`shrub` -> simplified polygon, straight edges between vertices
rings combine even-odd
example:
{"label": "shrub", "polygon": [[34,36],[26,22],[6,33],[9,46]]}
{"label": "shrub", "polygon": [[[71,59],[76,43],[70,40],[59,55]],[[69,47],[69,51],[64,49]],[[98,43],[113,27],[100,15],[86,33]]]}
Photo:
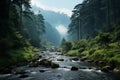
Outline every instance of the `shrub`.
{"label": "shrub", "polygon": [[77,56],[79,54],[78,51],[79,50],[71,50],[67,52],[67,55],[72,56]]}
{"label": "shrub", "polygon": [[96,38],[97,42],[101,44],[103,46],[108,46],[108,42],[109,44],[111,40],[111,36],[110,33],[105,33],[101,32],[101,34],[100,32],[98,36],[96,36]]}
{"label": "shrub", "polygon": [[77,51],[80,53],[81,53],[86,49],[82,48],[81,48]]}
{"label": "shrub", "polygon": [[85,48],[84,49],[88,46],[87,42],[88,43],[86,39],[81,39],[83,40],[75,41],[73,44],[72,50],[73,49]]}
{"label": "shrub", "polygon": [[89,51],[89,55],[95,54],[93,53],[97,50],[95,48],[91,48]]}
{"label": "shrub", "polygon": [[8,56],[7,52],[12,48],[13,43],[11,42],[12,41],[7,38],[0,40],[0,56],[3,57],[4,55],[4,57]]}
{"label": "shrub", "polygon": [[67,53],[70,49],[71,51],[72,45],[72,43],[70,42],[65,42],[62,48],[64,53]]}

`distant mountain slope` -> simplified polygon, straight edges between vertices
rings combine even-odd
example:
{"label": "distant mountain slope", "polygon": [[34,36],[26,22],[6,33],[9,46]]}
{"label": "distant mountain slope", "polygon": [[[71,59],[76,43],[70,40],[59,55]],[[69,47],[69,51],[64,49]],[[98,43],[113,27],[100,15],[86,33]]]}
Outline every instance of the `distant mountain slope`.
{"label": "distant mountain slope", "polygon": [[56,12],[44,10],[35,6],[32,6],[32,8],[34,12],[38,13],[39,9],[47,22],[48,22],[54,27],[61,24],[67,27],[69,25],[70,21],[70,17],[69,17],[65,14],[62,13],[62,14],[58,12],[59,13]]}
{"label": "distant mountain slope", "polygon": [[55,46],[58,46],[59,45],[61,40],[61,36],[55,28],[51,26],[52,25],[47,22],[45,22],[46,30],[46,32],[43,36],[43,37],[46,41],[51,43]]}
{"label": "distant mountain slope", "polygon": [[45,33],[43,38],[47,41],[52,43],[52,44],[56,46],[57,45],[58,47],[59,43],[60,45],[61,39],[63,36],[64,35],[60,34],[56,28],[57,27],[60,25],[62,25],[66,27],[68,27],[68,26],[70,23],[70,17],[65,14],[62,14],[58,12],[48,11],[49,10],[44,10],[35,6],[32,6],[32,9],[36,14],[40,11],[44,18],[45,19],[46,33]]}

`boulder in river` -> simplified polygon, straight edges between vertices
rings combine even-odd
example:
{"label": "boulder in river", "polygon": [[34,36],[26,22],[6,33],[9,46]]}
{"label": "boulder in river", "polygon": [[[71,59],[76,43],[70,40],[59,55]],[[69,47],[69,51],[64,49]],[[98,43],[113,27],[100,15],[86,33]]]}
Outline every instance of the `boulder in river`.
{"label": "boulder in river", "polygon": [[57,61],[64,61],[64,59],[57,59]]}
{"label": "boulder in river", "polygon": [[103,61],[99,61],[98,64],[103,65],[105,65],[105,62]]}
{"label": "boulder in river", "polygon": [[15,74],[17,75],[18,74],[23,75],[21,74],[26,74],[28,72],[24,70],[19,70],[21,71],[16,71]]}
{"label": "boulder in river", "polygon": [[39,55],[39,58],[42,58],[42,55]]}
{"label": "boulder in river", "polygon": [[30,68],[31,67],[38,67],[40,63],[39,61],[34,61],[36,62],[31,62],[28,64]]}
{"label": "boulder in river", "polygon": [[45,69],[42,69],[38,71],[40,71],[42,73],[44,72],[48,70]]}
{"label": "boulder in river", "polygon": [[86,60],[86,62],[91,63],[95,62],[93,61],[95,60]]}
{"label": "boulder in river", "polygon": [[51,64],[51,68],[59,68],[59,64],[52,62]]}
{"label": "boulder in river", "polygon": [[111,67],[109,66],[105,66],[101,68],[101,71],[105,72],[109,72],[111,69]]}
{"label": "boulder in river", "polygon": [[77,61],[80,59],[76,57],[75,57],[73,58],[72,59],[72,60]]}
{"label": "boulder in river", "polygon": [[87,60],[87,57],[83,57],[79,60],[83,61]]}
{"label": "boulder in river", "polygon": [[8,68],[4,68],[6,69],[0,69],[0,73],[4,74],[8,74],[12,72],[12,69]]}
{"label": "boulder in river", "polygon": [[22,74],[21,73],[20,78],[25,78],[30,76],[27,74]]}
{"label": "boulder in river", "polygon": [[113,69],[113,72],[116,73],[120,74],[120,67],[117,67]]}
{"label": "boulder in river", "polygon": [[78,70],[78,67],[74,66],[72,66],[71,70],[74,71]]}
{"label": "boulder in river", "polygon": [[93,60],[95,61],[92,63],[97,64],[100,62],[98,60]]}
{"label": "boulder in river", "polygon": [[47,59],[43,59],[40,61],[40,65],[42,65],[46,67],[50,67],[52,62],[51,60]]}

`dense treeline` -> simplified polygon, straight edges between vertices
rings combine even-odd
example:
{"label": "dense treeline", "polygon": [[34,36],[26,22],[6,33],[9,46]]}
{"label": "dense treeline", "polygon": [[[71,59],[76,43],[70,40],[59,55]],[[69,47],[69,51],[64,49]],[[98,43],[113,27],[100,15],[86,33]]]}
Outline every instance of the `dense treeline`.
{"label": "dense treeline", "polygon": [[103,30],[103,28],[105,32],[106,31],[113,32],[114,30],[112,26],[115,24],[119,23],[120,19],[120,14],[119,16],[120,12],[120,1],[118,0],[113,0],[115,1],[111,0],[84,0],[82,4],[79,4],[74,7],[73,14],[71,18],[71,24],[69,26],[69,33],[73,33],[77,35],[76,37],[80,39],[83,38],[89,38],[97,35],[99,31]]}
{"label": "dense treeline", "polygon": [[[71,36],[74,41],[68,42],[63,39],[62,44],[63,52],[69,55],[76,56],[83,56],[88,59],[95,63],[97,63],[98,66],[102,67],[106,65],[110,66],[112,70],[113,69],[116,68],[120,70],[120,14],[120,1],[118,0],[84,0],[82,4],[80,4],[76,5],[73,11],[73,14],[71,18],[71,22],[69,26],[69,30],[68,33],[72,35]],[[76,39],[78,40],[75,40]]]}
{"label": "dense treeline", "polygon": [[[32,53],[35,48],[33,47],[42,47],[41,42],[41,37],[43,33],[45,33],[44,19],[42,15],[39,10],[38,14],[34,14],[31,10],[30,0],[0,0],[0,19],[0,52],[0,65],[3,65],[3,66],[8,65],[12,63],[16,63],[22,61],[28,60],[34,58],[35,58],[35,54],[32,54]],[[0,68],[1,69],[2,66]]]}

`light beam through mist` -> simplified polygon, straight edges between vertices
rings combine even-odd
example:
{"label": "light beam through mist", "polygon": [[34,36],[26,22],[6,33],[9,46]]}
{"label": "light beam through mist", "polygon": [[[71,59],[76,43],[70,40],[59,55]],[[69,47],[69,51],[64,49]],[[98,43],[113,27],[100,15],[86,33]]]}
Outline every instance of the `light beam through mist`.
{"label": "light beam through mist", "polygon": [[68,30],[64,25],[59,25],[57,26],[56,27],[57,31],[62,35],[66,35]]}

